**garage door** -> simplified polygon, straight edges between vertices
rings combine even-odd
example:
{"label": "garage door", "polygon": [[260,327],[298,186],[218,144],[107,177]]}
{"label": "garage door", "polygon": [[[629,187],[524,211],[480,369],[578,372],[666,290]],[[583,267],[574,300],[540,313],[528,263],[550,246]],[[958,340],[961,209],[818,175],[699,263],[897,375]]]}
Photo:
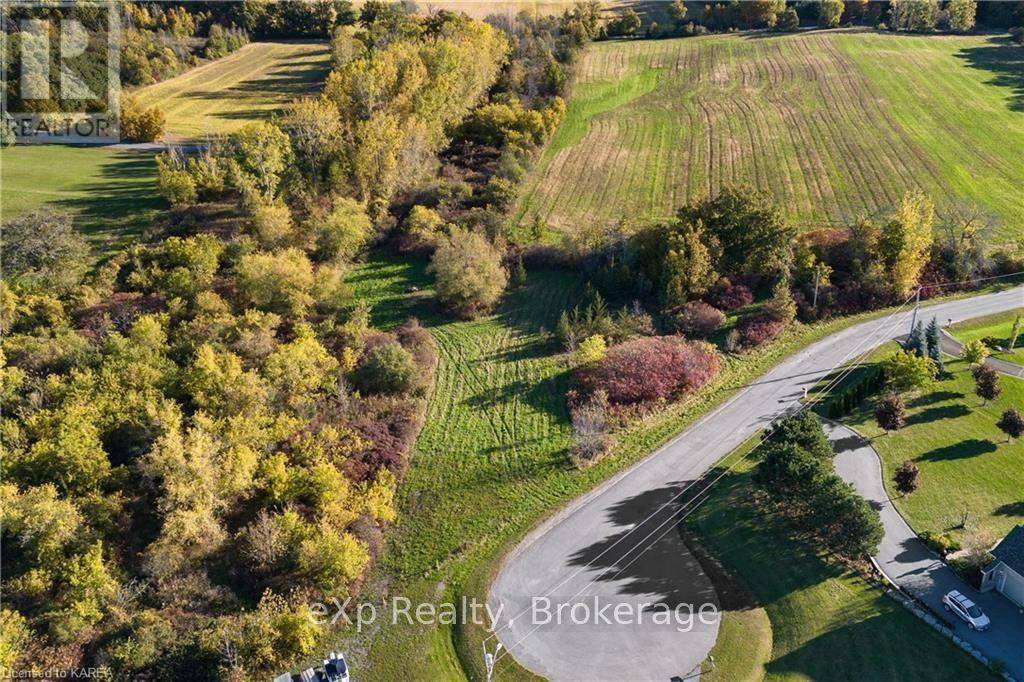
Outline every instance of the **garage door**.
{"label": "garage door", "polygon": [[1011,571],[1006,571],[1005,580],[1000,590],[1005,596],[1019,605],[1024,606],[1024,578]]}

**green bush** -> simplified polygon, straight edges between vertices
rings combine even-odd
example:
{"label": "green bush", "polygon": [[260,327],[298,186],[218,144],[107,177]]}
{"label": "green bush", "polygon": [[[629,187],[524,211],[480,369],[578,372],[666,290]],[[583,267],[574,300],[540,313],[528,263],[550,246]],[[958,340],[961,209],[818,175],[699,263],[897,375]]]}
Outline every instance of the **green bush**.
{"label": "green bush", "polygon": [[953,537],[945,533],[939,533],[932,531],[925,531],[920,536],[921,540],[932,550],[942,554],[959,551],[962,547],[961,543]]}
{"label": "green bush", "polygon": [[353,376],[354,385],[365,393],[411,393],[418,387],[418,369],[411,354],[396,341],[371,348],[363,356]]}

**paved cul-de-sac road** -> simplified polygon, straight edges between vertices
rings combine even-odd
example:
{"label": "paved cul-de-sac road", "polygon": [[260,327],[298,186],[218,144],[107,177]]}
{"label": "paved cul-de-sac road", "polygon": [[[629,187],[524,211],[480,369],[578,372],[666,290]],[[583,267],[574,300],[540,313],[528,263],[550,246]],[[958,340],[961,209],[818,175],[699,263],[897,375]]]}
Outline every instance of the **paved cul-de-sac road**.
{"label": "paved cul-de-sac road", "polygon": [[[676,511],[669,501],[758,430],[796,405],[803,393],[837,367],[885,341],[906,333],[912,321],[909,307],[896,314],[857,324],[830,336],[787,358],[644,460],[576,500],[541,524],[509,555],[491,587],[489,605],[501,610],[495,633],[506,648],[524,667],[551,680],[628,681],[686,678],[703,662],[716,640],[718,625],[713,618],[685,620],[686,605],[716,604],[715,590],[676,532],[670,532]],[[921,318],[957,321],[1024,307],[1024,286],[921,308]],[[618,606],[622,618],[615,619],[609,614]],[[658,610],[674,609],[671,620]],[[560,603],[564,606],[559,619],[555,612]],[[596,612],[607,605],[603,619]]]}

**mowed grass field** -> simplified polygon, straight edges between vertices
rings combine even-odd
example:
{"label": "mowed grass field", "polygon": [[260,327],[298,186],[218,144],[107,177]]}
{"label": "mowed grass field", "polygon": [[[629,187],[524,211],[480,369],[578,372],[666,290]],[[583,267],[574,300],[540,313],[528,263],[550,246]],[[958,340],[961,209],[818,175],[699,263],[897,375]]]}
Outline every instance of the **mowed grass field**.
{"label": "mowed grass field", "polygon": [[[727,473],[727,466],[719,466],[725,475],[706,501],[688,518],[688,523],[714,555],[743,580],[755,596],[758,607],[724,612],[723,633],[712,654],[730,674],[709,679],[750,680],[975,680],[992,679],[983,668],[856,573],[823,560],[812,548],[796,537],[784,521],[764,514],[752,501],[751,460],[746,460]],[[762,608],[767,614],[768,623],[756,615]]]}
{"label": "mowed grass field", "polygon": [[262,42],[248,44],[230,55],[191,70],[175,78],[140,89],[135,93],[144,106],[159,106],[167,115],[167,134],[172,139],[199,138],[207,134],[233,132],[251,120],[270,116],[292,100],[318,92],[330,68],[329,46],[324,42]]}
{"label": "mowed grass field", "polygon": [[956,204],[978,204],[999,219],[1001,240],[1024,235],[1024,90],[1024,62],[1018,48],[997,37],[906,36],[863,31],[834,31],[789,35],[750,34],[651,41],[612,41],[590,45],[581,61],[566,118],[526,182],[515,220],[526,225],[538,215],[556,229],[571,234],[579,225],[667,216],[679,205],[727,185],[749,184],[771,192],[787,217],[806,229],[888,210],[906,190],[920,188],[932,195],[941,208]]}
{"label": "mowed grass field", "polygon": [[46,205],[74,214],[76,227],[87,236],[98,254],[124,246],[140,235],[151,222],[157,211],[167,206],[157,191],[156,171],[152,153],[100,147],[75,147],[64,145],[30,145],[0,149],[0,221],[5,222],[24,212]]}

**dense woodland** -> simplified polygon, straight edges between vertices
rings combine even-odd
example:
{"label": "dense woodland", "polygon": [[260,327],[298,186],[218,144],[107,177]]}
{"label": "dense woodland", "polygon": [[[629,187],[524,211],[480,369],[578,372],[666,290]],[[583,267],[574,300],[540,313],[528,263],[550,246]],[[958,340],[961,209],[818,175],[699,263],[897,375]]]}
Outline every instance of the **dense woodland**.
{"label": "dense woodland", "polygon": [[[530,156],[557,124],[568,61],[585,40],[564,42],[573,14],[515,38],[489,24],[448,13],[419,17],[396,6],[367,4],[355,25],[332,25],[334,66],[321,97],[294,102],[278,121],[250,124],[234,135],[213,139],[199,155],[172,150],[158,158],[160,189],[174,207],[136,245],[95,267],[68,215],[44,209],[20,216],[4,227],[5,279],[2,286],[3,478],[4,621],[0,665],[104,665],[125,679],[143,671],[160,679],[252,677],[267,674],[313,653],[327,633],[307,618],[309,599],[355,595],[395,516],[393,497],[421,422],[436,360],[433,341],[414,319],[386,333],[369,326],[369,310],[343,283],[348,264],[370,245],[397,231],[396,221],[420,214],[418,239],[435,251],[433,267],[444,306],[461,315],[479,315],[498,299],[507,280],[502,235],[484,228],[499,214],[479,199],[504,159]],[[137,23],[184,21],[191,36],[193,14],[132,9]],[[441,173],[441,156],[461,171],[462,194]],[[431,209],[408,211],[409,196],[443,196]],[[437,209],[462,226],[430,223]]]}

